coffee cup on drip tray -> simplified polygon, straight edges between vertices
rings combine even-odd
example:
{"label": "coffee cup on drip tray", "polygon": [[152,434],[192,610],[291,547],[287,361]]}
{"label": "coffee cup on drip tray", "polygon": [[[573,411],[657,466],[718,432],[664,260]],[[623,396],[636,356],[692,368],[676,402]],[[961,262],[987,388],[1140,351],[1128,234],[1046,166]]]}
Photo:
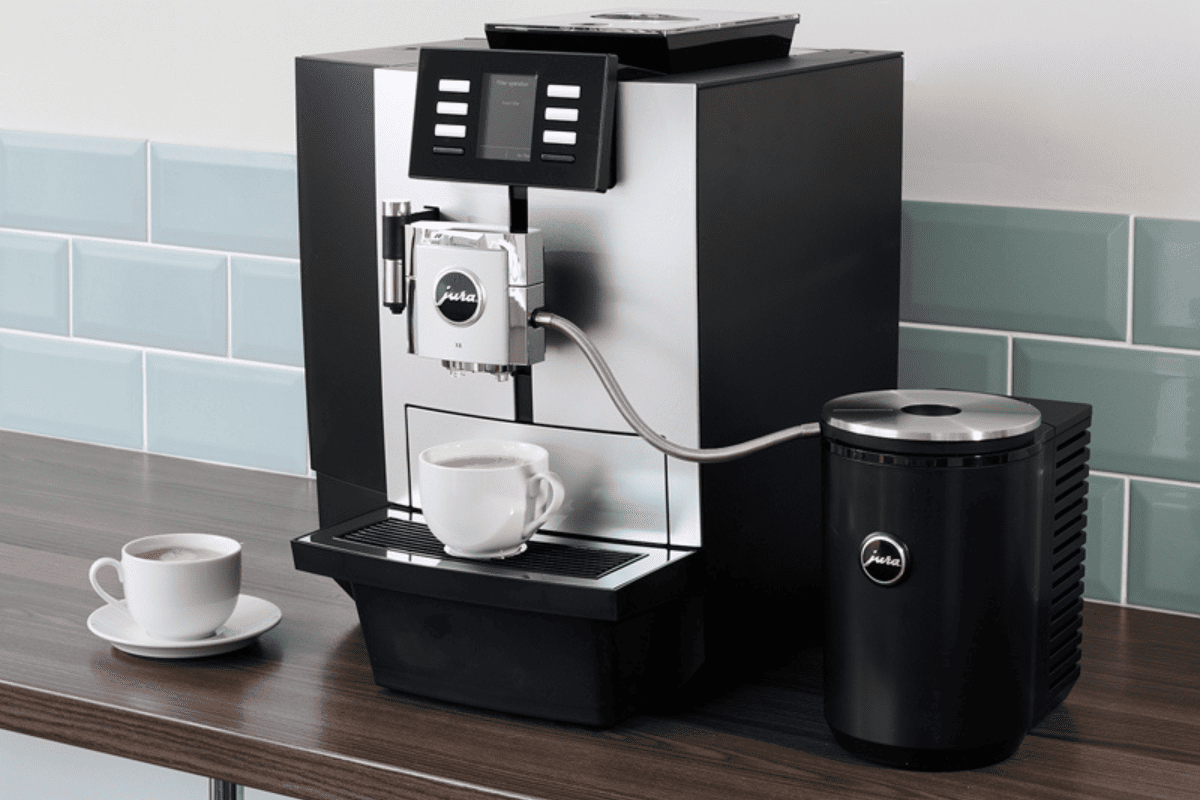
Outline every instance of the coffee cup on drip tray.
{"label": "coffee cup on drip tray", "polygon": [[515,556],[525,550],[527,540],[560,509],[564,499],[564,489],[560,478],[549,469],[549,454],[544,448],[530,443],[498,440],[469,440],[436,445],[425,450],[419,455],[418,474],[422,512],[430,530],[443,544],[448,554],[464,558],[491,559]]}

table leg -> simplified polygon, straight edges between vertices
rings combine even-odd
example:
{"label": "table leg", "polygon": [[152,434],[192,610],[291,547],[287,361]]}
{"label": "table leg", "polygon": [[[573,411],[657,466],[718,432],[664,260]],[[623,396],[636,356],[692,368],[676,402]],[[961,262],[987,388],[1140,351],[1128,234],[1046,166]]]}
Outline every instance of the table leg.
{"label": "table leg", "polygon": [[210,779],[209,800],[243,800],[243,787],[237,784],[219,779]]}

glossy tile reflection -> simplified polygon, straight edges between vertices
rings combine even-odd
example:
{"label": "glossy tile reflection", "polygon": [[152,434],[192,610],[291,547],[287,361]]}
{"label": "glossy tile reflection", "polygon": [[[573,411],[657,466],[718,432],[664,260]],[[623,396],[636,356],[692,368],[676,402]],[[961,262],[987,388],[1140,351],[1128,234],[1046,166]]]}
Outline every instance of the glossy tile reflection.
{"label": "glossy tile reflection", "polygon": [[1200,482],[1200,354],[1147,352],[1121,348],[1019,339],[1014,342],[1014,394],[1091,403],[1094,407],[1092,466],[1100,470]]}
{"label": "glossy tile reflection", "polygon": [[1195,576],[1200,575],[1200,488],[1139,481],[1134,481],[1131,488],[1129,598],[1131,603],[1200,614],[1200,583]]}
{"label": "glossy tile reflection", "polygon": [[64,334],[69,333],[68,306],[69,278],[67,240],[59,237],[12,234],[0,232],[0,326],[47,333]]}
{"label": "glossy tile reflection", "polygon": [[901,315],[902,320],[1111,339],[1125,338],[1128,240],[1128,217],[1120,215],[908,201],[904,204]]}
{"label": "glossy tile reflection", "polygon": [[151,353],[147,354],[147,447],[154,452],[299,474],[307,473],[306,442],[306,420],[303,371]]}
{"label": "glossy tile reflection", "polygon": [[1200,348],[1200,222],[1140,218],[1135,221],[1135,272],[1133,332],[1135,342],[1176,347]]}
{"label": "glossy tile reflection", "polygon": [[142,354],[133,349],[21,334],[0,333],[0,428],[128,448],[140,448],[142,444]]}
{"label": "glossy tile reflection", "polygon": [[146,235],[146,141],[5,130],[0,130],[0,226],[127,239],[145,240]]}
{"label": "glossy tile reflection", "polygon": [[1008,357],[1007,337],[907,327],[902,326],[899,332],[899,388],[945,388],[1002,394],[1007,391]]}
{"label": "glossy tile reflection", "polygon": [[1116,602],[1121,600],[1121,584],[1124,555],[1123,549],[1124,533],[1124,479],[1093,475],[1089,477],[1088,510],[1088,519],[1085,568],[1085,597]]}

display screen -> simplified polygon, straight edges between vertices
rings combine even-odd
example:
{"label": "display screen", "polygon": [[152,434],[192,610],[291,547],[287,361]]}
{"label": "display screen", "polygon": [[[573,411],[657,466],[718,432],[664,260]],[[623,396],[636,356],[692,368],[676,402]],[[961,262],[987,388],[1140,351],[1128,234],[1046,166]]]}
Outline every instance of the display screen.
{"label": "display screen", "polygon": [[530,162],[537,92],[537,76],[489,73],[484,73],[482,100],[482,117],[477,156],[484,159]]}

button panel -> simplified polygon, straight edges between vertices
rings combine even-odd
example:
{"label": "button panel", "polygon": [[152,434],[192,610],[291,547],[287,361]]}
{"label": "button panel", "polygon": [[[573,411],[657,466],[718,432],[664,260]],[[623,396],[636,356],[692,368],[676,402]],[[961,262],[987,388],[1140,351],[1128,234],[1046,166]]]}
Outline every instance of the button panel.
{"label": "button panel", "polygon": [[613,186],[612,150],[618,63],[615,55],[526,51],[465,50],[433,47],[421,48],[408,175],[415,178],[604,191]]}

